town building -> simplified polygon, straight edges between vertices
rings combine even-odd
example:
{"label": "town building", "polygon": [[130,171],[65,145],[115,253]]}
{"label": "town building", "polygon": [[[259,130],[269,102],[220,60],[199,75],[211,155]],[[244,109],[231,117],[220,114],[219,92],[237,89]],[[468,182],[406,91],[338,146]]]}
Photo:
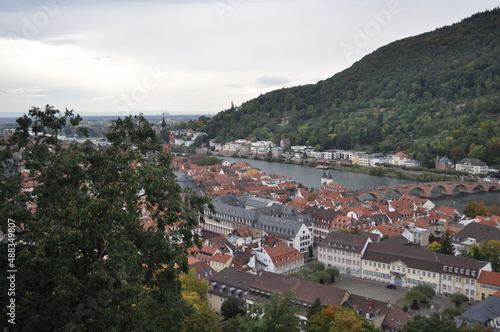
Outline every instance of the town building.
{"label": "town building", "polygon": [[362,258],[362,277],[367,279],[394,284],[405,287],[413,287],[420,284],[426,284],[434,288],[438,293],[449,294],[459,292],[466,295],[473,301],[476,297],[476,285],[481,271],[491,271],[491,264],[464,257],[442,254],[422,248],[420,245],[412,243],[402,236],[398,236],[378,243],[369,245]]}
{"label": "town building", "polygon": [[435,167],[438,170],[454,170],[455,166],[455,165],[452,160],[445,156],[445,157],[440,158],[438,157],[436,158]]}
{"label": "town building", "polygon": [[481,271],[477,284],[476,300],[484,300],[486,297],[491,296],[500,291],[500,273],[491,271]]}
{"label": "town building", "polygon": [[279,241],[273,241],[268,245],[261,245],[260,241],[257,247],[252,249],[256,259],[256,266],[257,272],[264,271],[280,274],[288,274],[300,270],[304,265],[304,255],[294,248],[289,246],[286,243]]}
{"label": "town building", "polygon": [[215,212],[214,214],[210,209],[206,208],[204,218],[203,229],[218,234],[230,234],[237,228],[244,226],[254,229],[260,230],[265,234],[274,235],[296,249],[305,256],[309,256],[309,247],[313,244],[312,223],[309,217],[301,214],[297,210],[292,207],[281,204],[275,201],[259,197],[224,195],[212,200]]}
{"label": "town building", "polygon": [[341,232],[331,232],[322,241],[317,244],[317,255],[318,261],[323,263],[327,266],[332,266],[338,269],[341,274],[352,275],[357,277],[361,277],[361,259],[369,243],[376,243],[378,240],[378,236],[374,234],[363,232],[359,234],[352,234]]}
{"label": "town building", "polygon": [[488,165],[484,162],[478,159],[470,158],[466,158],[461,160],[455,165],[455,169],[458,171],[466,172],[474,174],[484,174],[488,173],[489,169]]}

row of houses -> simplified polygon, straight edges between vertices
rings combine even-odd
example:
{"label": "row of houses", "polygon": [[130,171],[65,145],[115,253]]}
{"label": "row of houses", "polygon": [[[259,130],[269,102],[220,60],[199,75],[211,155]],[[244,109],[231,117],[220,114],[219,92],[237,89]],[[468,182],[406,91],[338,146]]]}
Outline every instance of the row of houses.
{"label": "row of houses", "polygon": [[235,298],[243,304],[250,304],[267,300],[274,293],[282,294],[288,291],[293,292],[294,302],[301,308],[297,314],[302,320],[306,320],[307,309],[311,307],[316,299],[320,299],[322,304],[339,306],[355,310],[378,328],[382,328],[385,331],[401,331],[411,318],[408,313],[397,309],[385,302],[350,293],[346,290],[329,285],[325,285],[269,272],[263,272],[258,275],[254,275],[230,268],[226,268],[217,274],[209,278],[209,287],[208,298],[210,307],[219,311],[223,302],[230,298]]}
{"label": "row of houses", "polygon": [[424,248],[418,244],[408,241],[408,239],[401,235],[379,242],[371,234],[363,233],[358,235],[333,232],[317,245],[317,254],[318,260],[326,265],[338,268],[341,273],[365,279],[373,280],[384,283],[410,288],[420,284],[425,284],[430,286],[438,293],[447,295],[455,293],[465,294],[470,300],[481,300],[500,291],[500,273],[492,272],[491,264],[460,256],[441,254]]}
{"label": "row of houses", "polygon": [[[214,198],[214,211],[205,210],[205,222],[202,227],[208,231],[220,234],[229,234],[239,227],[245,227],[260,231],[263,236],[272,235],[283,240],[283,247],[292,247],[305,257],[309,256],[312,244],[316,242],[316,256],[319,261],[337,268],[344,274],[386,283],[392,283],[404,287],[412,287],[422,283],[430,285],[439,293],[449,294],[460,292],[475,300],[483,298],[491,294],[478,281],[482,271],[491,271],[491,264],[479,262],[473,259],[457,256],[439,254],[424,248],[428,241],[430,233],[425,229],[417,227],[407,227],[403,224],[385,223],[376,226],[374,221],[368,222],[373,224],[358,235],[340,232],[345,225],[338,225],[340,219],[348,225],[354,223],[354,218],[341,215],[339,211],[315,207],[308,208],[301,214],[294,209],[267,199],[227,195]],[[471,233],[481,234],[488,233],[490,237],[478,238],[478,242],[500,238],[500,230],[493,226],[470,223],[453,236],[458,250],[464,239],[471,239]],[[272,267],[272,272],[281,273],[289,273],[301,267],[296,261],[290,265],[294,269]],[[272,259],[257,255],[257,261],[268,263]],[[391,233],[390,240],[379,242],[382,236]],[[486,288],[494,289],[500,286],[500,281],[498,285],[488,284]],[[455,275],[453,267],[464,266]],[[332,228],[332,221],[336,222],[337,229]],[[394,207],[405,206],[400,204],[395,203]],[[490,230],[479,231],[485,227]],[[266,268],[258,270],[270,271]]]}
{"label": "row of houses", "polygon": [[[422,166],[419,161],[409,158],[407,154],[402,151],[392,154],[373,153],[371,154],[361,151],[336,149],[336,150],[317,151],[311,146],[290,146],[290,141],[286,139],[282,139],[279,146],[270,141],[259,141],[253,142],[241,139],[235,141],[224,143],[216,143],[213,140],[210,144],[216,153],[229,156],[234,154],[246,156],[258,156],[265,157],[270,154],[276,158],[289,159],[300,163],[304,158],[319,161],[322,163],[329,163],[334,160],[342,160],[347,161],[354,165],[369,167],[374,167],[381,164],[389,164],[398,166],[413,167],[418,167]],[[465,158],[455,163],[446,157],[437,157],[435,165],[436,169],[450,169],[466,172],[473,174],[483,174],[496,171],[480,160],[472,158]]]}

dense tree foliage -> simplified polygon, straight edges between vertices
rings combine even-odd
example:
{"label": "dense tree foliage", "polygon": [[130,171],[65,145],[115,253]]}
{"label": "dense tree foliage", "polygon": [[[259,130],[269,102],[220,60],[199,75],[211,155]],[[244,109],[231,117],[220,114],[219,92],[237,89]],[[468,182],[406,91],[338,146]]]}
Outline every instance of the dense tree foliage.
{"label": "dense tree foliage", "polygon": [[441,245],[441,247],[439,251],[440,253],[450,255],[454,255],[455,253],[455,247],[453,243],[450,235],[449,232],[445,232],[445,233],[442,238],[440,243]]}
{"label": "dense tree foliage", "polygon": [[297,332],[301,330],[300,325],[300,319],[297,315],[300,309],[299,305],[294,302],[292,293],[288,292],[283,294],[273,293],[268,302],[257,302],[251,305],[248,309],[246,315],[237,317],[230,320],[224,331],[251,332],[255,331],[266,332]]}
{"label": "dense tree foliage", "polygon": [[411,321],[407,323],[403,330],[405,332],[420,332],[424,331],[443,332],[452,332],[458,330],[455,324],[452,320],[437,313],[434,313],[429,317],[418,315]]}
{"label": "dense tree foliage", "polygon": [[468,296],[459,292],[458,292],[450,295],[450,299],[455,305],[458,309],[460,307],[462,303],[467,303],[469,300]]}
{"label": "dense tree foliage", "polygon": [[[48,105],[44,111],[34,107],[27,115],[17,120],[19,125],[10,142],[3,144],[1,166],[9,172],[2,172],[2,195],[8,204],[2,203],[2,216],[10,216],[22,231],[17,234],[16,262],[16,313],[19,318],[10,329],[32,331],[77,330],[142,331],[178,331],[182,329],[184,318],[193,314],[194,308],[181,295],[180,273],[187,270],[187,249],[200,241],[192,229],[198,225],[199,212],[207,202],[205,198],[189,195],[183,201],[170,164],[169,156],[163,153],[158,138],[143,116],[128,117],[114,121],[106,137],[113,145],[106,149],[101,149],[88,142],[82,145],[72,144],[64,148],[56,137],[62,125],[68,122],[77,126],[80,118],[68,110],[63,114]],[[19,191],[21,179],[17,163],[25,166],[34,191]],[[166,235],[165,226],[175,224],[179,227]],[[29,210],[22,203],[30,201]],[[3,232],[6,220],[2,219]]]}
{"label": "dense tree foliage", "polygon": [[239,300],[235,298],[231,297],[230,297],[224,301],[221,306],[220,313],[224,318],[224,319],[228,320],[233,318],[239,315],[243,315],[246,313],[245,304],[243,303]]}
{"label": "dense tree foliage", "polygon": [[474,218],[478,216],[484,216],[488,217],[492,215],[500,215],[500,206],[494,205],[485,205],[484,202],[480,202],[470,201],[466,206],[463,211],[464,215],[465,215],[470,218]]}
{"label": "dense tree foliage", "polygon": [[219,113],[209,121],[203,120],[203,130],[220,141],[227,141],[239,138],[271,139],[277,142],[282,138],[290,138],[292,145],[311,145],[321,150],[334,148],[345,149],[356,148],[384,152],[405,150],[409,156],[422,162],[424,166],[433,166],[436,156],[448,155],[455,162],[467,156],[481,159],[492,165],[500,165],[499,115],[500,92],[500,9],[477,14],[459,23],[417,36],[391,43],[366,56],[351,67],[326,80],[314,84],[273,91]]}
{"label": "dense tree foliage", "polygon": [[492,266],[492,270],[496,272],[500,272],[500,240],[491,240],[486,243],[474,243],[464,250],[463,249],[460,253],[461,256],[473,258],[477,260],[483,261],[490,262]]}
{"label": "dense tree foliage", "polygon": [[434,296],[435,296],[435,292],[433,288],[430,286],[425,284],[421,284],[412,288],[406,293],[405,298],[407,301],[411,302],[411,306],[409,306],[413,309],[417,309],[419,308],[418,303],[421,302],[426,302]]}
{"label": "dense tree foliage", "polygon": [[314,315],[307,321],[306,328],[306,332],[322,332],[337,331],[342,332],[381,331],[378,329],[354,310],[349,309],[332,305],[325,307],[320,311]]}
{"label": "dense tree foliage", "polygon": [[335,277],[339,276],[339,271],[336,267],[331,267],[325,268],[325,264],[321,262],[317,261],[313,261],[307,265],[309,266],[296,272],[290,274],[290,276],[314,282],[317,282],[322,284],[335,282]]}

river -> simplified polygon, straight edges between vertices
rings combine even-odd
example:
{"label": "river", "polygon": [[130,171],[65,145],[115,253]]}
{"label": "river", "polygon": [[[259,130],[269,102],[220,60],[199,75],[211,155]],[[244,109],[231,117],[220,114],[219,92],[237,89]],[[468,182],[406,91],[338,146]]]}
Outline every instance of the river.
{"label": "river", "polygon": [[[323,170],[310,167],[291,164],[277,163],[259,160],[223,157],[222,159],[232,162],[245,162],[269,175],[273,174],[284,175],[291,177],[297,182],[302,184],[310,188],[320,188]],[[368,174],[352,172],[341,170],[333,169],[325,171],[331,173],[334,182],[338,183],[350,190],[357,190],[380,186],[387,186],[411,183],[415,183],[415,181],[404,179],[400,179],[389,177],[385,177],[373,176]],[[471,194],[466,194],[457,192],[450,196],[441,195],[438,193],[433,193],[431,199],[436,205],[453,207],[462,212],[469,201],[481,201],[488,205],[500,205],[500,192],[493,193],[479,192]]]}

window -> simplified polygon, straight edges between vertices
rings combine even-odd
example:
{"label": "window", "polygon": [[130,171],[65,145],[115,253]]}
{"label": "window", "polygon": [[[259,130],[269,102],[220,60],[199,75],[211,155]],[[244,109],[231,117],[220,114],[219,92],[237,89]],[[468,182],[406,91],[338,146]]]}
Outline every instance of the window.
{"label": "window", "polygon": [[447,272],[447,266],[445,266],[447,265],[443,266],[443,271]]}

